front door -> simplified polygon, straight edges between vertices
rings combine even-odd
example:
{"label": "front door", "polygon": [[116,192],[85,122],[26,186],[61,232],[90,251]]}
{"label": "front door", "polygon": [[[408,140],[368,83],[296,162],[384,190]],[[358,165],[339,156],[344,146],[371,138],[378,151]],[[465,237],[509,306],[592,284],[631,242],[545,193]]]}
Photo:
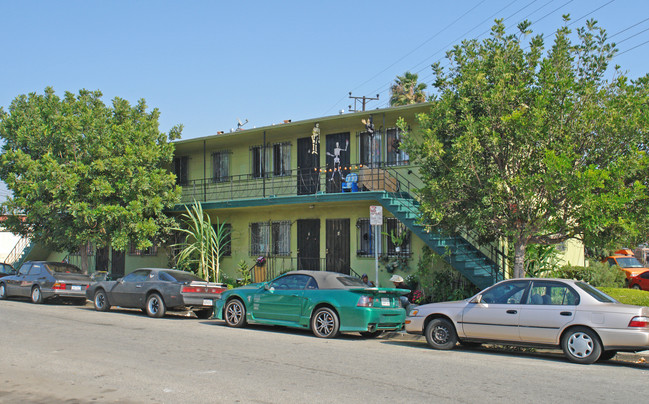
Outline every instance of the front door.
{"label": "front door", "polygon": [[113,249],[112,252],[111,269],[111,273],[114,279],[115,278],[124,276],[125,270],[125,251],[118,251]]}
{"label": "front door", "polygon": [[320,241],[319,237],[320,233],[320,219],[299,219],[297,222],[297,234],[298,238],[297,243],[297,257],[298,261],[297,270],[320,270]]}
{"label": "front door", "polygon": [[297,144],[297,191],[298,195],[315,194],[320,188],[319,158],[320,160],[319,151],[320,149],[318,141],[315,145],[310,137],[299,138]]}
{"label": "front door", "polygon": [[350,219],[326,219],[326,270],[329,271],[350,274]]}
{"label": "front door", "polygon": [[347,175],[350,171],[350,155],[349,140],[350,136],[348,132],[343,133],[327,135],[326,140],[326,175],[327,193],[337,193],[342,192],[342,183]]}

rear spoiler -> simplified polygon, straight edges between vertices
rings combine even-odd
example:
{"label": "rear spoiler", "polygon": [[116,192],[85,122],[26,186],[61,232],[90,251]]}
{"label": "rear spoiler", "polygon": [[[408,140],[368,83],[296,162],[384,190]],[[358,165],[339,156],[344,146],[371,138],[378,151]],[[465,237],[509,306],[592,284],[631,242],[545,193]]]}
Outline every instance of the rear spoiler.
{"label": "rear spoiler", "polygon": [[401,295],[405,295],[411,293],[411,291],[407,289],[393,288],[385,288],[369,287],[364,288],[351,288],[348,290],[355,292],[359,292],[379,294],[385,294],[389,293]]}

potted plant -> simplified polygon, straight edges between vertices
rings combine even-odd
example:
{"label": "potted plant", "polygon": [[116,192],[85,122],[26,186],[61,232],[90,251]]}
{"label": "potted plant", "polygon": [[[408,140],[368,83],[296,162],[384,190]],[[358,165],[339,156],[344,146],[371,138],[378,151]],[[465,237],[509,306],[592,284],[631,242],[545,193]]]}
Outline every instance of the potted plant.
{"label": "potted plant", "polygon": [[395,229],[391,230],[389,234],[384,232],[383,233],[384,235],[389,236],[391,241],[394,246],[397,253],[401,253],[401,247],[407,243],[410,231],[404,226],[400,226],[395,232]]}

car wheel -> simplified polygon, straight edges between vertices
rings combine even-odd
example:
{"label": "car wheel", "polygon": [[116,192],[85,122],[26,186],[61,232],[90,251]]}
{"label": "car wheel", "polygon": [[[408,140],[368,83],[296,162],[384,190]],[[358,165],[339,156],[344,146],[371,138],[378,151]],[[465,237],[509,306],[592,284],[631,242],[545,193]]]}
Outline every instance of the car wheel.
{"label": "car wheel", "polygon": [[428,345],[435,349],[446,350],[454,348],[458,340],[456,331],[452,323],[445,319],[441,318],[437,318],[429,322],[425,330],[425,335]]}
{"label": "car wheel", "polygon": [[598,360],[599,361],[607,361],[612,359],[617,355],[617,351],[614,351],[611,350],[602,352]]}
{"label": "car wheel", "polygon": [[232,299],[226,304],[225,309],[224,317],[225,321],[228,326],[233,327],[240,328],[246,326],[246,311],[244,303],[238,299]]}
{"label": "car wheel", "polygon": [[0,284],[0,300],[3,300],[7,298],[6,293],[6,289],[4,283]]}
{"label": "car wheel", "polygon": [[148,316],[156,318],[160,318],[164,316],[166,311],[164,302],[161,297],[157,293],[153,293],[147,298],[146,305],[146,312]]}
{"label": "car wheel", "polygon": [[591,329],[583,327],[574,327],[566,332],[562,339],[562,348],[567,358],[573,362],[583,364],[591,364],[597,361],[601,354],[601,345],[597,336]]}
{"label": "car wheel", "polygon": [[106,294],[107,293],[103,290],[99,290],[95,293],[93,301],[94,305],[94,306],[97,311],[103,311],[103,312],[107,311],[112,307],[109,303]]}
{"label": "car wheel", "polygon": [[208,319],[212,316],[213,310],[214,309],[200,309],[202,310],[198,310],[194,311],[194,314],[200,319]]}
{"label": "car wheel", "polygon": [[641,290],[641,286],[638,284],[634,284],[632,287],[632,288],[637,290]]}
{"label": "car wheel", "polygon": [[311,320],[311,327],[312,331],[317,337],[324,338],[335,338],[339,333],[339,329],[340,325],[338,316],[331,308],[323,307],[315,311]]}
{"label": "car wheel", "polygon": [[32,288],[31,295],[31,299],[32,303],[39,304],[43,303],[43,299],[41,291],[39,286],[36,286]]}
{"label": "car wheel", "polygon": [[382,330],[375,330],[377,331],[370,332],[368,331],[364,332],[360,332],[360,335],[366,338],[376,338],[380,336],[383,332]]}

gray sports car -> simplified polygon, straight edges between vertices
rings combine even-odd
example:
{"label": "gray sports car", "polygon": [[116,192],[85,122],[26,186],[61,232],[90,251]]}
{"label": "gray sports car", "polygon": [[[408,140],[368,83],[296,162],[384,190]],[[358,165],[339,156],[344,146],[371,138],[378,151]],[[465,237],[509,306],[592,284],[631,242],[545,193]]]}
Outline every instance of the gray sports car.
{"label": "gray sports car", "polygon": [[452,349],[458,343],[471,344],[493,342],[509,345],[524,345],[544,347],[561,347],[569,360],[577,363],[588,364],[613,358],[618,351],[636,352],[649,349],[649,307],[636,306],[622,304],[595,288],[581,281],[554,279],[513,279],[498,283],[471,298],[461,301],[428,304],[412,308],[406,319],[405,329],[408,333],[423,334],[431,347],[437,349]]}
{"label": "gray sports car", "polygon": [[91,281],[89,276],[82,273],[81,269],[73,265],[60,262],[34,261],[27,261],[21,267],[17,274],[0,278],[0,300],[9,297],[29,297],[32,302],[37,304],[49,299],[62,299],[71,300],[79,304],[86,304],[85,291]]}
{"label": "gray sports car", "polygon": [[191,273],[172,269],[150,268],[142,268],[114,281],[103,281],[92,283],[86,291],[86,295],[89,300],[93,301],[95,309],[99,311],[107,311],[113,306],[129,308],[140,308],[148,315],[152,317],[163,317],[167,311],[193,311],[198,318],[207,319],[212,315],[215,300],[219,299],[223,291],[227,289],[224,285],[205,281]]}

